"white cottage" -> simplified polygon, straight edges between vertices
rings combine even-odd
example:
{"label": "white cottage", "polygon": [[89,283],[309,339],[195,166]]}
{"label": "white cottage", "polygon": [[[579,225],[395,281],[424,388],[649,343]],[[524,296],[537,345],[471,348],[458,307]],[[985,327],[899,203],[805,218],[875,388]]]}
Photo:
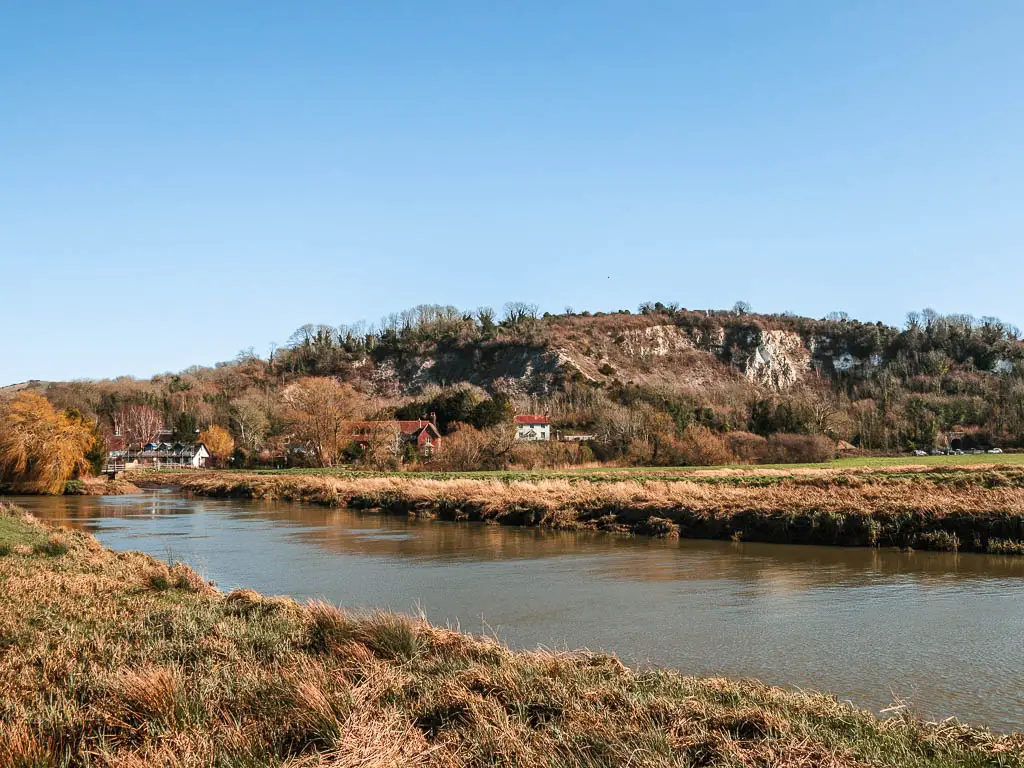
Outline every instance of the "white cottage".
{"label": "white cottage", "polygon": [[106,471],[119,471],[125,469],[141,467],[168,468],[193,468],[198,469],[206,467],[210,458],[210,453],[202,443],[188,444],[152,443],[147,445],[141,450],[127,450],[111,451],[108,455]]}
{"label": "white cottage", "polygon": [[515,439],[526,441],[549,441],[551,437],[551,427],[550,420],[547,416],[534,414],[521,414],[514,417],[514,423],[516,430]]}

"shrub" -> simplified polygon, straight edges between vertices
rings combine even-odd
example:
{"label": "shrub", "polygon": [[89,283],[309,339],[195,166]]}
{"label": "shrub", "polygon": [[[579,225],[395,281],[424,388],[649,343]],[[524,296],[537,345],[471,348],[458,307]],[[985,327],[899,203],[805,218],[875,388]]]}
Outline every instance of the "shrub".
{"label": "shrub", "polygon": [[948,531],[941,530],[939,531],[931,531],[925,532],[919,535],[916,543],[919,548],[924,549],[943,551],[951,551],[955,552],[959,550],[959,540],[956,534]]}
{"label": "shrub", "polygon": [[447,471],[491,470],[504,468],[514,446],[514,433],[506,424],[482,430],[463,424],[457,425],[454,432],[446,436],[440,448],[432,456],[429,463],[432,468]]}
{"label": "shrub", "polygon": [[1020,541],[1005,539],[993,538],[988,541],[986,547],[987,552],[993,554],[1005,554],[1024,555],[1024,541]]}
{"label": "shrub", "polygon": [[639,533],[661,538],[678,538],[680,531],[679,525],[666,518],[651,516],[636,528]]}
{"label": "shrub", "polygon": [[730,451],[740,462],[749,463],[764,462],[769,452],[767,439],[759,435],[744,431],[735,431],[725,434],[726,443]]}
{"label": "shrub", "polygon": [[733,457],[721,435],[715,433],[705,426],[691,423],[684,431],[681,443],[681,454],[684,462],[689,465],[702,466],[708,466],[726,464],[732,461]]}
{"label": "shrub", "polygon": [[542,444],[523,442],[513,446],[511,453],[512,463],[518,468],[529,470],[536,469],[545,465],[547,458],[545,448]]}
{"label": "shrub", "polygon": [[818,435],[801,435],[780,433],[771,436],[767,441],[768,449],[765,459],[770,463],[819,463],[829,461],[835,457],[835,447],[832,441],[825,437]]}

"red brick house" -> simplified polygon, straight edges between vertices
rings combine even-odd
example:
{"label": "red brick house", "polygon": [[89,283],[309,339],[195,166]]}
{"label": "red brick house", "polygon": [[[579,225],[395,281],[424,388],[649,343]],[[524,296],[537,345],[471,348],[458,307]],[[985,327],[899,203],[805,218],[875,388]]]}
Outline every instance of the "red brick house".
{"label": "red brick house", "polygon": [[396,429],[404,442],[408,444],[413,444],[422,454],[427,455],[441,447],[442,437],[433,421],[419,420],[369,421],[348,422],[347,426],[351,429],[350,438],[358,444],[364,445],[368,444],[373,434],[380,429]]}

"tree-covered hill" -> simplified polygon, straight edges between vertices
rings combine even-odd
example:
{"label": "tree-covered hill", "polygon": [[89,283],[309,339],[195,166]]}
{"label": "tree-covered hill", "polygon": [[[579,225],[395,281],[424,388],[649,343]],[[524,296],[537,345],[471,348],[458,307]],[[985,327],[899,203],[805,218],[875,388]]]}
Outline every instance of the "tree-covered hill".
{"label": "tree-covered hill", "polygon": [[341,408],[360,418],[436,418],[444,431],[494,428],[514,412],[549,413],[556,432],[595,436],[576,460],[611,460],[629,463],[690,463],[797,458],[801,451],[819,452],[839,441],[868,451],[928,450],[956,438],[963,447],[1024,446],[1024,347],[1017,329],[996,319],[912,312],[903,328],[855,320],[836,312],[823,319],[756,313],[740,302],[731,310],[690,310],[659,302],[644,304],[635,312],[539,314],[535,306],[511,302],[500,314],[486,307],[468,312],[449,306],[425,305],[388,316],[375,325],[304,325],[285,344],[262,357],[249,350],[230,362],[137,380],[124,377],[100,381],[36,382],[2,391],[8,400],[20,389],[38,390],[54,404],[96,421],[102,433],[111,436],[126,408],[149,408],[181,440],[215,424],[232,432],[239,462],[280,461],[296,434],[287,392],[305,379],[327,377],[346,387]]}

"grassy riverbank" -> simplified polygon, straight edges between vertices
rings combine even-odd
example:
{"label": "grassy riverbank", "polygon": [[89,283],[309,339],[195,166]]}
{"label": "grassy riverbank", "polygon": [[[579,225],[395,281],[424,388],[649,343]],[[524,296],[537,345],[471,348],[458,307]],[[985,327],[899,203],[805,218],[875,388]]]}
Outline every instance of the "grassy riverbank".
{"label": "grassy riverbank", "polygon": [[[676,480],[692,478],[707,480],[724,477],[745,478],[773,478],[827,474],[876,472],[889,474],[956,473],[983,471],[1007,471],[1024,470],[1024,453],[952,456],[866,456],[837,459],[829,462],[788,464],[746,464],[715,466],[687,466],[673,467],[651,466],[593,466],[527,470],[521,469],[454,472],[426,471],[409,472],[410,476],[427,479],[499,479],[504,481],[557,479],[586,480],[597,482],[617,482],[627,479],[650,480]],[[247,473],[273,475],[320,475],[349,478],[383,476],[395,473],[347,467],[303,468],[239,470]]]}
{"label": "grassy riverbank", "polygon": [[0,511],[0,766],[366,766],[792,766],[893,766],[944,768],[955,766],[1024,766],[1024,736],[998,736],[952,723],[927,725],[902,716],[883,721],[822,695],[790,692],[752,682],[691,678],[664,671],[632,671],[605,655],[512,652],[498,644],[390,614],[354,615],[325,604],[303,605],[246,591],[223,595],[185,566],[170,567],[139,553],[112,553],[81,532],[56,532],[8,507]]}
{"label": "grassy riverbank", "polygon": [[674,480],[637,478],[614,482],[591,482],[585,479],[508,480],[496,478],[463,478],[431,479],[412,474],[368,476],[226,472],[135,473],[130,477],[139,484],[173,485],[198,495],[299,501],[448,520],[468,520],[569,529],[591,529],[652,535],[831,545],[893,546],[1024,555],[1024,469],[950,469],[940,472],[869,470],[812,474],[711,474]]}

